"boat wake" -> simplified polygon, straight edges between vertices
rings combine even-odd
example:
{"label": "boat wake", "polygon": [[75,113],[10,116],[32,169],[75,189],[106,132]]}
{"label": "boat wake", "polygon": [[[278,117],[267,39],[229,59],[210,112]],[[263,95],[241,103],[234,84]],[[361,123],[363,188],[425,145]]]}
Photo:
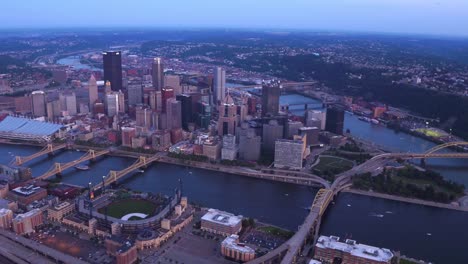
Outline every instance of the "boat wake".
{"label": "boat wake", "polygon": [[382,218],[385,216],[382,214],[370,213],[369,216],[374,217]]}

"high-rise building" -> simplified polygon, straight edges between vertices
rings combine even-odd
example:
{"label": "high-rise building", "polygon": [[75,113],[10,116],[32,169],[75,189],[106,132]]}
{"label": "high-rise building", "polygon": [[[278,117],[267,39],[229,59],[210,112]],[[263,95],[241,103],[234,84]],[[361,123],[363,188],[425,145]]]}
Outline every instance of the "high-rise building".
{"label": "high-rise building", "polygon": [[127,89],[128,93],[128,105],[134,105],[141,104],[143,101],[143,89],[141,83],[131,83],[133,84],[129,84]]}
{"label": "high-rise building", "polygon": [[162,112],[166,112],[167,99],[174,98],[174,91],[173,89],[169,87],[166,87],[162,89],[161,94],[161,108]]}
{"label": "high-rise building", "polygon": [[152,136],[152,148],[158,151],[163,151],[168,149],[171,145],[171,135],[169,130],[157,130]]}
{"label": "high-rise building", "polygon": [[[305,118],[306,120],[305,125],[309,127],[318,127],[322,130],[325,130],[326,120],[326,114],[324,111],[316,110],[308,110],[307,109]],[[319,124],[321,125],[317,126],[317,122],[321,123]]]}
{"label": "high-rise building", "polygon": [[43,224],[43,218],[42,211],[39,209],[34,209],[30,211],[27,211],[29,212],[23,214],[19,214],[12,220],[13,228],[16,234],[22,235],[25,234],[29,234],[35,231],[35,228]]}
{"label": "high-rise building", "polygon": [[285,137],[289,139],[293,138],[294,135],[298,135],[299,133],[299,129],[304,126],[302,122],[298,121],[288,121],[287,126],[287,130],[286,135]]}
{"label": "high-rise building", "polygon": [[262,138],[259,136],[257,136],[254,129],[250,128],[248,123],[244,122],[237,131],[237,137],[239,140],[239,159],[243,160],[254,161],[259,160],[261,153],[261,144]]}
{"label": "high-rise building", "polygon": [[281,139],[283,138],[284,134],[284,129],[283,125],[280,125],[277,120],[270,120],[268,124],[264,124],[263,126],[262,141],[263,139],[262,146],[263,153],[268,155],[274,153],[274,148],[276,140]]}
{"label": "high-rise building", "polygon": [[285,168],[298,170],[302,169],[303,159],[304,157],[305,141],[301,140],[294,140],[278,139],[275,143],[274,168]]}
{"label": "high-rise building", "polygon": [[202,101],[197,103],[198,105],[199,112],[198,113],[197,122],[198,126],[202,127],[203,128],[208,128],[208,127],[210,123],[212,111],[212,107],[208,102],[204,102]]}
{"label": "high-rise building", "polygon": [[182,128],[182,113],[181,102],[176,100],[175,98],[169,98],[167,101],[167,124],[166,128],[169,129],[177,129]]}
{"label": "high-rise building", "polygon": [[7,229],[7,230],[11,228],[13,216],[13,212],[9,209],[4,208],[0,208],[0,229]]}
{"label": "high-rise building", "polygon": [[125,113],[126,106],[125,103],[125,96],[123,92],[121,91],[119,91],[117,92],[118,96],[118,102],[119,106],[118,109],[118,113]]}
{"label": "high-rise building", "polygon": [[164,85],[170,87],[174,89],[175,96],[183,93],[181,84],[180,83],[180,76],[178,75],[166,75],[164,78]]}
{"label": "high-rise building", "polygon": [[70,93],[62,93],[59,95],[60,107],[60,108],[63,113],[63,115],[73,116],[77,114],[77,107],[76,96],[74,92]]}
{"label": "high-rise building", "polygon": [[46,115],[46,96],[44,91],[33,91],[31,95],[32,105],[33,115],[37,117],[41,117]]}
{"label": "high-rise building", "polygon": [[268,83],[264,83],[262,87],[262,115],[263,117],[268,116],[274,116],[278,115],[279,109],[280,88],[281,86],[280,82],[276,80],[271,81],[273,82]]}
{"label": "high-rise building", "polygon": [[223,102],[224,99],[226,95],[226,91],[225,84],[226,81],[225,70],[220,67],[216,67],[214,71],[213,86],[213,102],[216,106],[219,102]]}
{"label": "high-rise building", "polygon": [[237,118],[237,108],[231,96],[227,95],[221,103],[218,108],[219,115],[218,122],[218,134],[222,136],[229,134],[234,135],[236,134]]}
{"label": "high-rise building", "polygon": [[122,146],[129,147],[133,146],[132,145],[132,137],[133,139],[136,135],[136,129],[132,127],[122,127],[121,131],[122,133]]}
{"label": "high-rise building", "polygon": [[306,135],[306,143],[308,146],[313,145],[317,145],[319,142],[319,135],[320,129],[317,127],[302,127],[300,128],[299,129],[299,135],[303,136]]}
{"label": "high-rise building", "polygon": [[338,106],[335,106],[327,108],[326,119],[326,128],[325,126],[326,131],[328,131],[338,135],[342,135],[343,134],[344,124],[344,109]]}
{"label": "high-rise building", "polygon": [[176,95],[176,100],[181,102],[181,107],[182,111],[181,115],[182,121],[182,125],[183,129],[188,130],[188,124],[193,122],[193,118],[194,112],[193,114],[192,96],[187,94]]}
{"label": "high-rise building", "polygon": [[19,113],[24,114],[33,112],[32,105],[32,100],[30,96],[24,96],[22,97],[15,97],[14,100],[15,107],[16,113]]}
{"label": "high-rise building", "polygon": [[94,104],[98,99],[98,89],[97,82],[93,74],[91,76],[88,82],[89,103],[90,110],[91,109]]}
{"label": "high-rise building", "polygon": [[139,126],[149,128],[151,128],[152,122],[151,123],[152,117],[152,110],[147,107],[140,106],[136,108],[136,125]]}
{"label": "high-rise building", "polygon": [[118,113],[119,111],[119,93],[115,92],[111,92],[113,93],[106,94],[105,97],[105,104],[106,112],[107,116],[112,117]]}
{"label": "high-rise building", "polygon": [[109,51],[107,52],[103,52],[103,57],[104,77],[104,81],[107,82],[109,81],[111,83],[111,87],[113,91],[118,91],[123,89],[122,80],[122,66],[121,51]]}
{"label": "high-rise building", "polygon": [[154,58],[152,65],[152,77],[153,87],[158,91],[160,91],[165,87],[164,82],[164,66],[161,58]]}
{"label": "high-rise building", "polygon": [[223,136],[223,142],[221,152],[221,159],[224,160],[236,160],[237,156],[238,150],[236,142],[236,137],[233,135],[229,134]]}

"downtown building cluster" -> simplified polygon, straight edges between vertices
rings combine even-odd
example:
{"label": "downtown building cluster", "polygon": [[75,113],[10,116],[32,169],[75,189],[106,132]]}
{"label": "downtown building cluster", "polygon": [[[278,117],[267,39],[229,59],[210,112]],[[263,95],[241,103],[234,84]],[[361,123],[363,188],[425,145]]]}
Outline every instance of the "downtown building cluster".
{"label": "downtown building cluster", "polygon": [[[331,108],[326,113],[319,110],[306,110],[305,118],[290,116],[280,105],[282,86],[279,80],[265,81],[262,85],[262,93],[257,95],[236,89],[226,89],[226,71],[220,67],[213,68],[213,75],[197,76],[168,74],[165,70],[163,58],[155,58],[147,70],[139,73],[124,67],[123,60],[124,52],[117,51],[102,52],[103,66],[103,73],[94,71],[84,85],[78,80],[69,80],[60,75],[54,76],[69,84],[68,89],[41,91],[36,91],[21,97],[14,98],[12,114],[28,116],[40,121],[46,121],[60,124],[60,136],[55,132],[48,135],[47,139],[58,137],[92,145],[102,146],[119,145],[129,150],[153,152],[158,151],[169,151],[176,154],[203,156],[211,160],[218,160],[254,162],[261,160],[271,160],[277,168],[298,170],[302,168],[303,161],[310,153],[310,146],[319,146],[321,141],[335,146],[343,142],[343,132],[344,110],[337,108]],[[0,122],[0,136],[3,122]]]}

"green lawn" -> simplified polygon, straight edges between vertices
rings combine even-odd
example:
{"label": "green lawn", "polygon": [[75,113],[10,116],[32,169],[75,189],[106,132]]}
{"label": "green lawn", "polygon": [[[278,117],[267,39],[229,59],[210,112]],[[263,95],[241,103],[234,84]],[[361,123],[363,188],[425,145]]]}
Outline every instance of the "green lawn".
{"label": "green lawn", "polygon": [[321,156],[320,159],[319,163],[313,167],[313,170],[316,171],[323,172],[328,170],[332,170],[337,174],[348,170],[352,168],[354,164],[352,161],[338,157],[325,157]]}
{"label": "green lawn", "polygon": [[[124,200],[120,200],[112,203],[107,206],[107,213],[108,215],[119,219],[124,216],[131,213],[141,213],[146,214],[150,216],[154,215],[157,205],[151,201],[135,199],[128,199]],[[105,213],[105,207],[98,210],[101,213]],[[140,220],[135,218],[129,220]]]}
{"label": "green lawn", "polygon": [[443,136],[443,134],[435,130],[428,128],[419,128],[421,129],[416,129],[416,131],[424,134],[429,137],[438,138],[442,136]]}
{"label": "green lawn", "polygon": [[258,227],[257,230],[274,235],[275,236],[282,237],[288,239],[294,235],[294,232],[289,231],[281,229],[276,227],[270,226],[261,226],[263,227]]}
{"label": "green lawn", "polygon": [[438,185],[431,181],[422,179],[411,179],[403,177],[397,176],[392,176],[392,179],[396,181],[400,180],[405,184],[413,184],[419,187],[423,188],[427,186],[431,186],[433,187],[435,191],[444,192],[448,194],[452,194],[456,196],[458,195],[452,191],[448,189]]}

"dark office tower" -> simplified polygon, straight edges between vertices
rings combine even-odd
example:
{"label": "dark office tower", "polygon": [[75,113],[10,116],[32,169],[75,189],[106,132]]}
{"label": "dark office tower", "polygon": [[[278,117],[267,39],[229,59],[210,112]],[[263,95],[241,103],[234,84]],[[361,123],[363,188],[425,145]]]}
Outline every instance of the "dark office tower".
{"label": "dark office tower", "polygon": [[279,110],[280,87],[280,82],[276,80],[274,80],[269,83],[264,83],[262,87],[262,115],[263,117],[270,116],[275,116],[278,114]]}
{"label": "dark office tower", "polygon": [[331,132],[335,134],[341,135],[343,134],[344,122],[344,110],[342,107],[336,106],[332,106],[327,109],[326,118],[326,125],[325,130]]}
{"label": "dark office tower", "polygon": [[108,52],[103,52],[104,77],[104,82],[110,81],[111,85],[112,91],[117,91],[122,90],[122,70],[121,51],[110,51]]}
{"label": "dark office tower", "polygon": [[176,95],[176,100],[181,102],[181,111],[182,125],[183,129],[188,130],[188,124],[193,122],[193,114],[194,116],[192,101],[192,96],[186,94]]}
{"label": "dark office tower", "polygon": [[160,91],[163,89],[164,85],[164,66],[161,58],[154,58],[152,65],[152,79],[153,87],[157,90],[155,91]]}

